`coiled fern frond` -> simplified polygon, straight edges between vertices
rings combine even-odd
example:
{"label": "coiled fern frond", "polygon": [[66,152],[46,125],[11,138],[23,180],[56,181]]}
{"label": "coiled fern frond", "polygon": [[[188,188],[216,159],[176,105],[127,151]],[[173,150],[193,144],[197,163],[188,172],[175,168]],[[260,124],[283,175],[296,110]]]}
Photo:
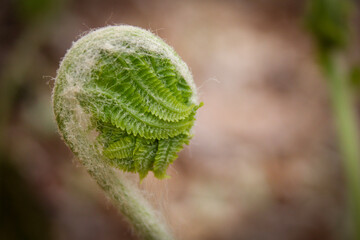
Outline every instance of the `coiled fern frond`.
{"label": "coiled fern frond", "polygon": [[172,235],[158,215],[132,184],[125,178],[114,171],[114,167],[124,171],[138,173],[142,180],[151,170],[158,179],[166,178],[166,169],[174,160],[184,144],[188,144],[191,137],[191,129],[194,124],[196,111],[202,105],[197,102],[196,89],[189,69],[172,48],[150,32],[136,27],[128,26],[110,26],[93,31],[79,39],[68,51],[61,63],[57,75],[53,92],[53,108],[60,133],[67,144],[99,185],[113,201],[115,205],[131,222],[137,234],[144,239],[173,239]]}
{"label": "coiled fern frond", "polygon": [[[112,26],[92,32],[76,42],[66,55],[58,71],[54,93],[54,110],[60,131],[65,140],[75,153],[82,155],[85,148],[84,144],[96,148],[103,160],[109,164],[125,171],[138,173],[141,180],[152,170],[155,176],[160,179],[166,177],[166,169],[176,158],[183,145],[188,144],[191,137],[191,129],[194,124],[196,111],[201,106],[197,102],[196,91],[190,71],[186,65],[174,51],[159,38],[149,32],[136,27],[124,26]],[[78,137],[79,131],[82,131],[83,139]]]}

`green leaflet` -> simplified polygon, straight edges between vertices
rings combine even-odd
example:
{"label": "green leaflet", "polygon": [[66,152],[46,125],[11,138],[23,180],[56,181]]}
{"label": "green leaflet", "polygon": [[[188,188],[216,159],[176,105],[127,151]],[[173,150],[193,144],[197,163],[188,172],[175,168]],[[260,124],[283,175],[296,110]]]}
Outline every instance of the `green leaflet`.
{"label": "green leaflet", "polygon": [[[122,98],[115,99],[108,93],[98,90],[87,90],[87,95],[79,94],[79,100],[83,107],[88,109],[99,119],[105,122],[109,122],[115,126],[123,130],[129,134],[137,135],[149,139],[159,139],[173,137],[180,134],[189,132],[195,119],[194,116],[198,107],[195,108],[186,119],[175,122],[171,122],[160,119],[148,112],[144,112],[145,107],[143,107],[139,102],[129,106],[122,102]],[[132,94],[125,91],[125,94]],[[125,98],[130,96],[124,96]]]}
{"label": "green leaflet", "polygon": [[100,121],[98,123],[97,121],[97,126],[98,130],[102,133],[99,137],[98,139],[105,144],[105,147],[107,147],[111,144],[117,142],[120,138],[125,137],[128,135],[122,130],[113,126],[112,124],[107,123],[107,124]]}
{"label": "green leaflet", "polygon": [[140,173],[139,174],[141,180],[146,177],[149,171],[153,171],[155,176],[160,179],[167,177],[166,170],[171,163],[176,159],[178,150],[179,152],[182,148],[183,144],[189,144],[190,136],[183,134],[170,138],[157,140],[150,140],[139,136],[135,137],[124,132],[115,127],[111,127],[111,125],[102,123],[100,121],[98,128],[103,131],[99,138],[100,141],[104,141],[112,144],[107,144],[103,151],[104,156],[110,159],[112,165],[125,171]]}
{"label": "green leaflet", "polygon": [[167,168],[176,158],[178,153],[182,148],[184,144],[188,144],[191,137],[190,130],[194,124],[196,111],[202,104],[198,105],[191,103],[192,91],[190,87],[169,59],[163,58],[145,51],[137,54],[123,53],[117,53],[101,50],[99,59],[91,73],[91,80],[83,86],[83,91],[77,93],[77,98],[84,110],[92,115],[97,124],[97,128],[100,133],[98,139],[103,145],[103,154],[113,166],[125,171],[139,173],[140,179],[145,178],[149,171],[153,171],[155,176],[160,179],[167,177],[166,172]]}
{"label": "green leaflet", "polygon": [[143,109],[160,119],[173,122],[186,118],[193,110],[196,107],[195,104],[188,105],[188,99],[179,98],[179,95],[188,94],[190,89],[186,84],[184,88],[178,89],[174,86],[179,82],[180,78],[176,72],[174,66],[170,64],[169,60],[157,59],[144,53],[143,57],[135,57],[134,54],[127,54],[123,53],[118,55],[113,53],[102,52],[100,60],[98,64],[99,68],[93,73],[94,85],[88,86],[91,88],[97,87],[104,91],[109,93],[115,98],[121,98],[128,106],[132,105],[141,104]]}
{"label": "green leaflet", "polygon": [[111,159],[117,159],[130,158],[132,157],[135,145],[135,138],[132,136],[121,137],[117,142],[111,144],[106,148],[104,149],[103,154],[107,157]]}
{"label": "green leaflet", "polygon": [[136,142],[136,146],[134,150],[133,158],[135,162],[135,168],[138,173],[139,173],[140,179],[142,179],[147,176],[148,172],[148,171],[153,169],[153,165],[158,148],[158,140],[150,141],[141,138],[137,138]]}
{"label": "green leaflet", "polygon": [[156,177],[161,179],[167,177],[166,172],[166,170],[171,163],[177,158],[177,152],[178,152],[182,149],[183,143],[188,144],[191,137],[186,135],[181,134],[173,138],[159,140],[158,150],[156,154],[153,169],[154,174]]}
{"label": "green leaflet", "polygon": [[191,88],[188,86],[184,78],[177,73],[174,65],[171,64],[170,60],[166,59],[161,59],[161,60],[154,58],[146,58],[148,63],[150,63],[154,70],[157,74],[159,79],[165,84],[167,88],[171,90],[172,93],[177,99],[181,99],[184,103],[188,104],[190,98],[192,94]]}

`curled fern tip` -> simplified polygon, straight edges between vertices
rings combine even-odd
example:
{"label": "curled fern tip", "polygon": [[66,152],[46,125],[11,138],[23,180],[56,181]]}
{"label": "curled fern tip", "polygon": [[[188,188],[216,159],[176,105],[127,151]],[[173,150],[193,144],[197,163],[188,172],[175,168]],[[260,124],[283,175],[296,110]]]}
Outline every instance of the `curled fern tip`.
{"label": "curled fern tip", "polygon": [[177,153],[182,149],[184,144],[188,144],[192,136],[191,129],[194,124],[197,109],[203,105],[197,101],[196,89],[189,69],[172,48],[159,38],[148,31],[136,27],[126,26],[109,26],[91,32],[75,42],[63,59],[57,74],[53,97],[54,112],[61,133],[65,141],[79,158],[95,152],[101,156],[102,161],[124,171],[138,173],[141,180],[145,178],[150,170],[159,179],[167,178],[166,171],[168,167],[177,157]]}

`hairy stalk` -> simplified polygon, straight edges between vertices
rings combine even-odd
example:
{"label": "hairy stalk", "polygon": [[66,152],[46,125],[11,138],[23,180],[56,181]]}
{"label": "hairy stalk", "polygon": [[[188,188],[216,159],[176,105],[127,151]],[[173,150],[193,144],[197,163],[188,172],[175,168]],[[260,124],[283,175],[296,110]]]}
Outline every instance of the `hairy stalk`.
{"label": "hairy stalk", "polygon": [[126,216],[133,226],[136,233],[144,239],[154,240],[157,239],[173,239],[172,235],[167,227],[161,219],[146,200],[142,197],[140,193],[132,183],[128,180],[114,171],[114,169],[106,164],[102,163],[101,156],[88,158],[79,158],[80,162],[85,166],[89,173],[97,182],[110,198],[117,209]]}
{"label": "hairy stalk", "polygon": [[360,163],[359,138],[356,118],[348,85],[347,75],[342,71],[335,55],[331,54],[323,57],[321,63],[324,73],[328,80],[328,84],[333,107],[333,108],[341,151],[344,158],[343,161],[346,178],[347,181],[349,201],[351,209],[351,214],[353,219],[352,227],[354,230],[354,239],[360,239]]}
{"label": "hairy stalk", "polygon": [[54,114],[62,137],[91,175],[113,201],[115,205],[130,221],[138,234],[145,239],[171,239],[171,235],[165,226],[149,205],[127,180],[117,175],[113,167],[129,172],[138,173],[141,181],[151,170],[158,179],[167,178],[166,169],[176,158],[183,145],[188,143],[192,136],[191,129],[194,123],[196,111],[201,105],[197,103],[196,89],[189,69],[172,48],[165,44],[162,40],[146,30],[129,26],[111,26],[91,32],[75,42],[64,58],[57,73],[53,95]]}

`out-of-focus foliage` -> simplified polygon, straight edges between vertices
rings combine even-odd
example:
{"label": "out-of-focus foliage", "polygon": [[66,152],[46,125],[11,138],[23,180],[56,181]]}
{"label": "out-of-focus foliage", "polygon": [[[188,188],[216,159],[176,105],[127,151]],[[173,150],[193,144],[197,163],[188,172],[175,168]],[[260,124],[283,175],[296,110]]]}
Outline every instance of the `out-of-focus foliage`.
{"label": "out-of-focus foliage", "polygon": [[15,7],[17,12],[18,18],[22,20],[24,22],[36,20],[40,18],[43,18],[44,15],[51,14],[52,9],[56,8],[59,4],[59,0],[17,0],[15,3]]}
{"label": "out-of-focus foliage", "polygon": [[349,222],[351,239],[360,239],[360,158],[358,128],[358,122],[354,110],[355,107],[349,90],[351,83],[356,84],[359,74],[356,68],[351,72],[344,64],[340,64],[340,60],[346,63],[344,49],[349,46],[350,32],[350,7],[351,2],[346,0],[311,0],[307,20],[307,25],[316,43],[319,54],[320,66],[327,81],[329,94],[332,104],[333,117],[335,122],[339,147],[341,154],[341,160],[343,164],[343,169],[346,181],[347,191],[350,213],[350,217]]}
{"label": "out-of-focus foliage", "polygon": [[360,66],[355,66],[351,69],[350,76],[350,80],[353,86],[358,87],[356,88],[360,89]]}
{"label": "out-of-focus foliage", "polygon": [[306,25],[309,30],[312,34],[317,45],[317,46],[321,53],[325,53],[333,49],[337,49],[345,47],[348,41],[348,34],[349,30],[348,23],[348,17],[350,12],[351,2],[348,0],[312,0],[307,2],[309,3],[306,18]]}
{"label": "out-of-focus foliage", "polygon": [[18,168],[11,162],[14,160],[0,153],[0,174],[1,178],[0,185],[0,194],[1,198],[0,203],[0,237],[5,240],[28,239],[46,240],[50,238],[50,224],[48,216],[44,213],[39,201],[32,192],[31,188],[20,174]]}

